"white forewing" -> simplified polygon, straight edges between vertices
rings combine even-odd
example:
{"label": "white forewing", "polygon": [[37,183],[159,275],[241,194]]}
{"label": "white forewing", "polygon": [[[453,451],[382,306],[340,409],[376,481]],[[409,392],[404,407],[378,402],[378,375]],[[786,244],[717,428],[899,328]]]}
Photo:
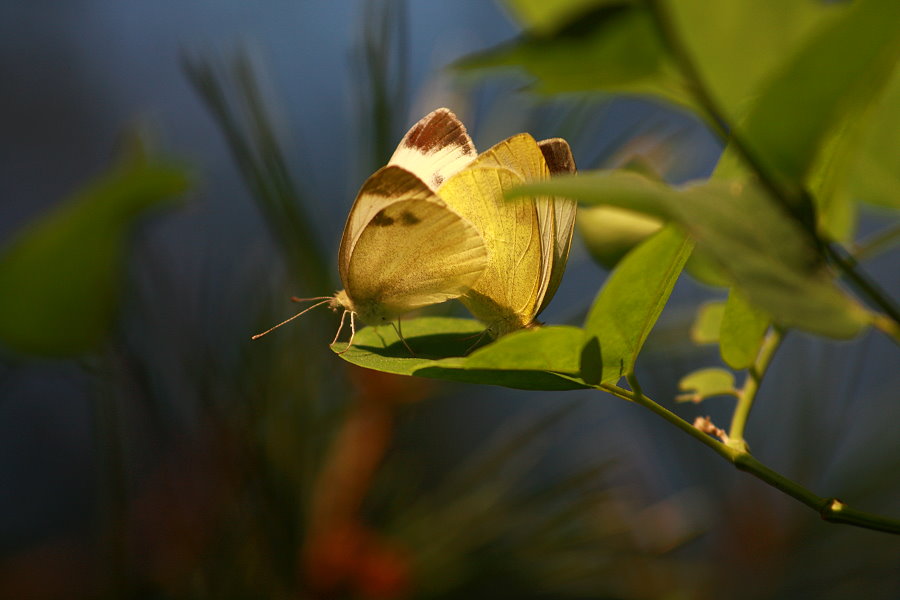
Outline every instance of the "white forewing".
{"label": "white forewing", "polygon": [[464,126],[451,111],[445,108],[439,108],[427,115],[414,125],[401,141],[388,164],[399,166],[415,174],[433,190],[437,189],[441,183],[467,166],[475,157],[477,153],[473,143]]}
{"label": "white forewing", "polygon": [[366,180],[358,194],[347,218],[339,250],[339,273],[345,285],[347,281],[347,270],[353,250],[364,228],[378,212],[388,205],[400,199],[415,200],[436,199],[435,195],[418,177],[401,167],[389,165],[378,170]]}

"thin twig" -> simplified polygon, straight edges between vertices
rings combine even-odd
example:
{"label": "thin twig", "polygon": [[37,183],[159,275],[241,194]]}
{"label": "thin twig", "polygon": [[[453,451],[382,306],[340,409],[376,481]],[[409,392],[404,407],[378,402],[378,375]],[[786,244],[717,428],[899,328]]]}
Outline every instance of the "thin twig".
{"label": "thin twig", "polygon": [[[775,471],[759,461],[750,453],[725,444],[708,435],[640,392],[633,392],[611,384],[601,384],[595,388],[645,407],[699,441],[741,470],[745,471],[815,510],[826,521],[845,524],[900,535],[900,520],[858,510],[833,497],[822,497],[817,495],[798,483]],[[629,385],[639,388],[634,377],[629,377]]]}

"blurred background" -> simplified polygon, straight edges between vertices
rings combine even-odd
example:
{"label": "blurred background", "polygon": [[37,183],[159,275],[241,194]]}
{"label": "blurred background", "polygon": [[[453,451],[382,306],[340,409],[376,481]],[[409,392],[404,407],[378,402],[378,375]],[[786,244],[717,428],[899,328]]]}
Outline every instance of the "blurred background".
{"label": "blurred background", "polygon": [[[212,2],[68,1],[0,2],[0,247],[130,153],[167,157],[187,167],[192,184],[181,206],[151,212],[129,231],[120,314],[104,349],[76,359],[33,359],[7,349],[0,352],[0,598],[699,598],[900,598],[900,541],[884,534],[825,524],[811,511],[733,468],[646,411],[599,393],[537,393],[394,377],[349,367],[328,349],[338,317],[321,309],[252,344],[248,337],[293,313],[289,297],[328,295],[338,288],[336,256],[344,219],[363,179],[384,163],[408,127],[435,107],[448,106],[466,123],[479,150],[517,132],[568,139],[581,170],[638,161],[676,183],[709,175],[722,148],[699,120],[646,99],[583,94],[548,98],[529,94],[518,77],[472,78],[445,69],[454,60],[513,38],[521,31],[499,3],[470,0],[434,4],[379,0]],[[791,333],[761,391],[746,435],[759,459],[816,491],[875,512],[900,515],[897,348],[877,334],[838,344]],[[679,378],[695,368],[720,364],[715,348],[694,346],[687,335],[698,303],[724,294],[684,277],[637,365],[646,393],[672,408]],[[608,271],[576,240],[565,279],[543,321],[579,324]],[[900,293],[895,263],[888,254],[866,265],[896,298]],[[674,408],[688,420],[703,413],[727,423],[729,399]]]}

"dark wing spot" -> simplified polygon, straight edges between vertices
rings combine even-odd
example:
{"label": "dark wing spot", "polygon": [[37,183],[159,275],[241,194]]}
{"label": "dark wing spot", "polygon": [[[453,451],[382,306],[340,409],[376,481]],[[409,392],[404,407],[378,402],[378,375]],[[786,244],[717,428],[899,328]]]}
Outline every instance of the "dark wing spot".
{"label": "dark wing spot", "polygon": [[421,222],[421,220],[409,211],[403,211],[400,216],[401,223],[408,226],[417,224]]}
{"label": "dark wing spot", "polygon": [[551,175],[571,173],[576,173],[576,165],[568,143],[561,138],[553,138],[539,142],[539,147],[543,154]]}
{"label": "dark wing spot", "polygon": [[371,225],[382,227],[386,227],[391,225],[394,223],[394,219],[386,214],[386,209],[382,209],[384,210],[377,212],[370,222]]}
{"label": "dark wing spot", "polygon": [[438,173],[434,173],[434,174],[432,178],[436,186],[438,186],[444,181],[444,177]]}
{"label": "dark wing spot", "polygon": [[464,154],[474,154],[474,149],[465,128],[451,112],[444,109],[427,116],[417,123],[406,136],[406,143],[411,147],[417,149],[420,153],[429,154],[437,149],[451,145],[460,146]]}

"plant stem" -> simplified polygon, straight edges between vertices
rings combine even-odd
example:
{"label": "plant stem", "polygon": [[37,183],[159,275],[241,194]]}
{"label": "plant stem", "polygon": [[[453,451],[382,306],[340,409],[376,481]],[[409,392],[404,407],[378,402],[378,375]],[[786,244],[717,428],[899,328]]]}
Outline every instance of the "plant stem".
{"label": "plant stem", "polygon": [[735,135],[734,128],[729,126],[729,121],[705,84],[693,59],[672,24],[672,20],[661,0],[648,0],[651,14],[658,33],[687,81],[688,86],[700,107],[707,113],[707,122],[711,124],[717,135],[724,141],[729,141],[747,166],[757,174],[760,183],[779,204],[790,214],[800,219],[807,228],[812,225],[796,210],[800,197],[799,190],[786,190],[783,182],[777,181],[762,164],[740,136]]}
{"label": "plant stem", "polygon": [[784,333],[780,329],[774,328],[766,336],[756,360],[749,370],[747,378],[743,386],[738,392],[738,399],[732,419],[728,434],[730,443],[742,450],[748,450],[744,437],[744,429],[755,399],[756,394],[774,355],[783,340]]}
{"label": "plant stem", "polygon": [[890,337],[900,346],[900,324],[885,316],[880,314],[874,314],[872,318],[872,325]]}
{"label": "plant stem", "polygon": [[852,257],[857,262],[865,261],[887,250],[892,246],[900,241],[900,223],[896,223],[865,238],[854,244],[854,248],[851,253]]}
{"label": "plant stem", "polygon": [[705,84],[688,50],[682,42],[661,0],[647,0],[653,20],[659,34],[685,78],[699,105],[707,114],[707,120],[724,140],[729,140],[744,162],[755,174],[773,199],[805,229],[824,256],[846,276],[859,294],[878,307],[900,326],[900,307],[866,275],[858,269],[855,262],[844,257],[830,244],[819,236],[813,209],[813,198],[803,185],[777,177],[775,173],[771,173],[756,156],[744,139],[729,126],[729,121]]}
{"label": "plant stem", "polygon": [[[840,523],[900,535],[900,520],[857,510],[836,499],[818,496],[800,484],[780,474],[759,461],[748,452],[727,445],[704,433],[674,413],[654,401],[640,392],[633,392],[611,384],[601,384],[595,388],[618,397],[638,404],[652,411],[702,443],[733,464],[740,470],[745,471],[817,511],[824,520],[835,523]],[[633,377],[629,377],[629,383],[635,388],[636,381]]]}
{"label": "plant stem", "polygon": [[[601,384],[598,388],[620,398],[633,402],[650,410],[707,446],[727,460],[733,461],[736,451],[701,431],[677,415],[652,400],[639,391],[632,392],[611,384]],[[628,382],[634,387],[636,386],[631,377]]]}
{"label": "plant stem", "polygon": [[847,277],[860,294],[866,297],[888,315],[896,324],[900,325],[900,310],[886,293],[862,271],[857,268],[857,261],[853,258],[844,256],[831,244],[824,244],[825,253],[831,260]]}

